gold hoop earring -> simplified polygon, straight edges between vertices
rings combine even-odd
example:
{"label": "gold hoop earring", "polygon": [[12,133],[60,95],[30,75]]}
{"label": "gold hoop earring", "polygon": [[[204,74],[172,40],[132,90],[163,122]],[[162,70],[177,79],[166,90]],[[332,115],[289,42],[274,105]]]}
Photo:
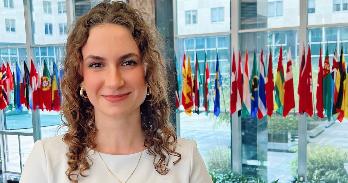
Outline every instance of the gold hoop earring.
{"label": "gold hoop earring", "polygon": [[149,85],[147,83],[147,91],[146,95],[148,96],[151,95],[151,90]]}
{"label": "gold hoop earring", "polygon": [[80,87],[80,91],[79,92],[80,96],[84,99],[87,99],[88,98],[86,92],[83,88],[84,87]]}

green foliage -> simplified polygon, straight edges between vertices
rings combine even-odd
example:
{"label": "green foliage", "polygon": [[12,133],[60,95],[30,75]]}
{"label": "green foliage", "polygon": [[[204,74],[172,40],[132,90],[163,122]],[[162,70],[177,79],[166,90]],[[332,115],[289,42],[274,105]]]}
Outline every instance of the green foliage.
{"label": "green foliage", "polygon": [[[212,171],[211,173],[210,171],[211,178],[212,176],[213,183],[265,183],[267,182],[261,179],[261,178],[249,176],[246,176],[234,173],[232,171],[224,172],[224,173],[217,171]],[[272,183],[277,183],[278,181],[279,180],[275,181]]]}
{"label": "green foliage", "polygon": [[[331,183],[344,182],[348,182],[348,174],[344,168],[344,163],[348,163],[348,152],[341,149],[335,147],[325,146],[310,146],[308,150],[308,159],[307,163],[308,173],[307,178],[309,182],[320,182]],[[296,172],[296,168],[298,163],[296,159],[292,164],[292,169],[294,174]]]}
{"label": "green foliage", "polygon": [[270,118],[269,118],[267,126],[268,128],[269,133],[273,133],[291,131],[297,131],[298,129],[298,121],[297,116],[291,115],[290,115],[285,118],[280,115],[274,115]]}

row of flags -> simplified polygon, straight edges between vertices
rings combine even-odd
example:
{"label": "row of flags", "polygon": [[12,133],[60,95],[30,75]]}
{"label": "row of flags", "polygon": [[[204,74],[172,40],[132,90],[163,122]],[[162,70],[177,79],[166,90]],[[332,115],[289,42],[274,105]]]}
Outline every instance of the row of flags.
{"label": "row of flags", "polygon": [[[232,56],[230,64],[231,69],[230,76],[230,114],[241,111],[241,115],[246,115],[260,119],[266,116],[272,116],[275,111],[285,117],[295,108],[295,92],[292,66],[293,64],[290,48],[287,52],[286,63],[286,70],[284,73],[283,60],[283,48],[280,47],[277,67],[274,80],[272,54],[272,50],[269,50],[268,57],[264,55],[263,49],[258,57],[255,50],[253,54],[252,69],[250,74],[249,61],[249,54],[247,49],[244,56],[244,64],[240,52],[232,52]],[[303,48],[299,69],[297,94],[299,101],[298,111],[301,115],[305,113],[309,116],[313,116],[314,112],[320,118],[327,117],[330,121],[334,113],[337,114],[337,120],[342,121],[344,117],[348,118],[348,84],[347,73],[348,69],[344,59],[343,48],[341,48],[339,60],[336,51],[335,51],[331,66],[329,58],[328,48],[326,48],[324,63],[322,57],[322,48],[320,48],[320,53],[318,61],[318,79],[316,85],[316,103],[313,102],[312,63],[310,46]],[[182,68],[182,84],[181,103],[186,113],[191,114],[192,112],[199,113],[200,106],[204,106],[204,111],[209,111],[209,101],[210,73],[205,53],[203,79],[200,79],[200,70],[196,53],[195,62],[194,78],[192,80],[192,74],[190,57],[188,57],[184,53]],[[214,88],[214,115],[219,117],[220,111],[220,100],[222,80],[219,65],[219,57],[217,52],[216,61]],[[200,104],[200,85],[202,85],[203,91],[203,104]],[[177,93],[176,103],[178,108],[180,104],[179,98],[179,94]],[[265,58],[268,58],[267,63]]]}
{"label": "row of flags", "polygon": [[[59,111],[60,109],[61,98],[60,85],[61,75],[55,62],[53,62],[52,74],[51,74],[46,62],[44,60],[42,72],[38,72],[33,61],[34,60],[30,60],[30,71],[25,61],[23,63],[23,70],[20,69],[20,64],[16,62],[14,68],[11,68],[9,63],[3,63],[0,70],[0,110],[4,110],[11,103],[13,107],[18,110],[22,110],[24,105],[28,110],[30,109],[34,110],[38,109],[50,111]],[[13,99],[11,94],[13,91]]]}

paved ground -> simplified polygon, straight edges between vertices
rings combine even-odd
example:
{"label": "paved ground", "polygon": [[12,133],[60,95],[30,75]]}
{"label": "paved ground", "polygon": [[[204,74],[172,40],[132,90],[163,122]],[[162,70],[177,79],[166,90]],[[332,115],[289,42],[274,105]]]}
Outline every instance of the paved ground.
{"label": "paved ground", "polygon": [[[180,136],[182,137],[196,140],[199,149],[205,161],[209,161],[209,154],[213,149],[220,148],[230,148],[230,136],[231,130],[229,124],[223,123],[216,120],[215,118],[206,116],[205,114],[188,116],[182,113],[180,118],[181,122],[180,129]],[[282,182],[289,182],[292,178],[290,167],[291,162],[298,157],[296,153],[275,152],[269,151],[267,153],[267,175],[269,181],[278,179]],[[331,145],[340,148],[348,149],[348,122],[336,123],[328,128],[325,129],[325,131],[315,138],[309,139],[310,144]],[[8,144],[9,150],[7,154],[7,171],[20,172],[18,149],[18,136],[8,136]],[[32,137],[21,137],[21,142],[23,162],[24,162],[30,152],[33,145]],[[42,133],[43,137],[49,137],[63,132],[64,131],[57,132],[58,128],[54,126],[52,127],[46,127],[42,128]],[[30,131],[30,129],[24,131]]]}

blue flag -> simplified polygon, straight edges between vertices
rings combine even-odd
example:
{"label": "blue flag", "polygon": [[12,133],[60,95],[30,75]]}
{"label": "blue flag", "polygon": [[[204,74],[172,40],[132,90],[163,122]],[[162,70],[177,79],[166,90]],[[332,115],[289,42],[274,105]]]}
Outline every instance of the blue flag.
{"label": "blue flag", "polygon": [[214,114],[215,116],[219,116],[220,112],[220,88],[222,84],[222,80],[219,69],[219,63],[218,54],[217,52],[216,59],[216,65],[215,82],[215,91],[214,108]]}
{"label": "blue flag", "polygon": [[14,105],[16,109],[21,111],[22,110],[22,106],[20,100],[20,86],[21,76],[21,72],[20,68],[18,64],[18,62],[16,62],[16,69],[15,82],[16,80],[15,85],[16,83],[15,87],[15,91],[14,89],[15,94],[15,98],[14,102],[15,101]]}

